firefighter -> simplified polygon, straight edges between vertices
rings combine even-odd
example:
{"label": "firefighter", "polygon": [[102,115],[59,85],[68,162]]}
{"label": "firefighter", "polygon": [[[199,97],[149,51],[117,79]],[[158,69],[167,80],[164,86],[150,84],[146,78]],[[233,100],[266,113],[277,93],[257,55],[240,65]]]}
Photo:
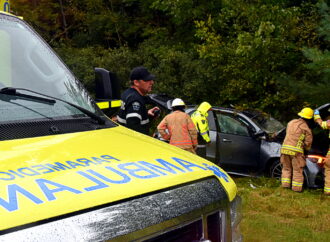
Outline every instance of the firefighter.
{"label": "firefighter", "polygon": [[160,123],[157,128],[160,134],[165,140],[169,140],[170,144],[178,147],[195,154],[195,150],[197,147],[197,131],[192,120],[189,115],[185,113],[185,104],[181,98],[175,98],[172,103],[171,108],[173,112],[164,117],[164,118]]}
{"label": "firefighter", "polygon": [[282,187],[289,188],[296,192],[301,192],[303,187],[303,183],[304,179],[303,174],[303,169],[306,165],[305,154],[311,147],[313,137],[312,134],[311,128],[313,124],[313,110],[310,108],[303,108],[297,115],[301,118],[292,120],[288,123],[286,131],[286,135],[283,143],[281,149],[281,155],[280,160],[282,164],[282,174],[281,179]]}
{"label": "firefighter", "polygon": [[[325,161],[324,167],[325,169],[324,173],[325,179],[324,190],[324,194],[330,196],[330,147],[329,147]],[[319,124],[322,129],[327,130],[328,130],[329,134],[329,140],[330,138],[330,119],[323,121],[320,116],[319,110],[316,109],[314,112],[314,119],[317,124]]]}
{"label": "firefighter", "polygon": [[208,115],[208,111],[211,110],[211,105],[207,102],[202,102],[197,109],[191,116],[192,119],[198,132],[198,139],[197,154],[202,157],[206,158],[206,145],[210,143],[209,131],[208,118],[207,120]]}

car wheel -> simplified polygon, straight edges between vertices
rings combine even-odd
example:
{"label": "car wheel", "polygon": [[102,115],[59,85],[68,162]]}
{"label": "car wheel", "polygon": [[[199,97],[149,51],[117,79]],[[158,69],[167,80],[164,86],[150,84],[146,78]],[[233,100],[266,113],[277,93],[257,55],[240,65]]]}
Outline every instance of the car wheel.
{"label": "car wheel", "polygon": [[282,165],[279,160],[275,160],[277,161],[274,161],[270,167],[270,176],[271,178],[275,178],[280,179],[281,177],[282,169]]}

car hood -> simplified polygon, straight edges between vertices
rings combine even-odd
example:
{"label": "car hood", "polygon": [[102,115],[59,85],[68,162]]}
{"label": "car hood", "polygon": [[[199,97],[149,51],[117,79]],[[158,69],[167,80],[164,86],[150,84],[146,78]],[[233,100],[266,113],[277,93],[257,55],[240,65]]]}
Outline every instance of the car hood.
{"label": "car hood", "polygon": [[18,226],[24,225],[107,204],[115,203],[145,194],[176,186],[212,176],[216,176],[226,190],[230,201],[236,196],[237,188],[232,179],[222,170],[209,161],[175,147],[123,127],[119,126],[113,128],[75,133],[5,141],[1,141],[0,174],[1,187],[0,192],[0,231]]}

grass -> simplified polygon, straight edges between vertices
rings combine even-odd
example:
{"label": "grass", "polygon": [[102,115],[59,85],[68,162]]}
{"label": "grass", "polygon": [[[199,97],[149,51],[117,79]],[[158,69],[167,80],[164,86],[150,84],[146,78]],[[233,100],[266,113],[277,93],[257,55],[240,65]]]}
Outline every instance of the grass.
{"label": "grass", "polygon": [[254,241],[252,242],[282,241],[309,241],[326,242],[330,241],[330,197],[324,196],[322,189],[318,189],[314,190],[306,189],[301,193],[294,192],[289,189],[281,188],[278,180],[264,177],[256,178],[237,178],[233,177],[238,187],[238,194],[242,197],[243,205],[243,219],[240,225],[241,231],[244,237],[245,242]]}

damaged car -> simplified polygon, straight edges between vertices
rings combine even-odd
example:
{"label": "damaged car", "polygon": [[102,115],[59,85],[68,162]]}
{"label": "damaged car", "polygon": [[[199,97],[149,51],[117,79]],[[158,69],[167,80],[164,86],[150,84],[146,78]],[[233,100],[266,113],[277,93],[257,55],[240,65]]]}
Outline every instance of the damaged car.
{"label": "damaged car", "polygon": [[[256,110],[240,110],[233,108],[213,107],[208,113],[210,144],[208,144],[205,158],[220,166],[230,174],[244,176],[259,176],[264,175],[276,178],[281,177],[280,151],[281,145],[284,139],[286,127],[279,121],[267,114]],[[316,126],[313,128],[314,139],[312,147],[307,158],[307,164],[304,171],[306,186],[311,188],[315,188],[323,186],[323,173],[322,162],[329,146],[329,139],[325,131]],[[151,94],[150,97],[156,104],[164,110],[170,111],[171,98],[164,95]],[[329,112],[330,104],[328,103],[318,108],[323,119],[329,116]],[[196,110],[196,106],[189,105],[185,111],[191,115]]]}

